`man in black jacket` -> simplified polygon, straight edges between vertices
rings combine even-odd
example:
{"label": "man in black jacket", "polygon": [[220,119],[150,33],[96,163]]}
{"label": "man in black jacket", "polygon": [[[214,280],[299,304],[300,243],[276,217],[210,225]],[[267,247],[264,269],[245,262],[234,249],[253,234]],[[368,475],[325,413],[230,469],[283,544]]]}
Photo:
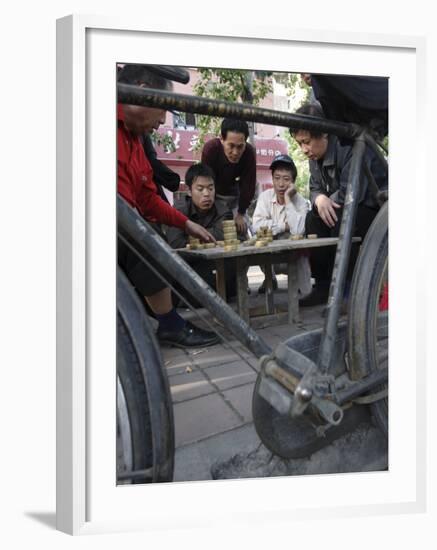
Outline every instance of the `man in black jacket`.
{"label": "man in black jacket", "polygon": [[[191,166],[188,170],[185,177],[185,183],[189,189],[187,195],[175,203],[175,207],[192,221],[204,227],[218,242],[224,239],[223,227],[223,220],[233,220],[233,214],[225,202],[215,198],[215,190],[214,175],[212,171],[207,165],[200,163]],[[191,260],[190,265],[212,288],[216,289],[216,281],[213,266],[210,262],[203,260]],[[169,244],[174,248],[184,248],[188,242],[188,235],[176,227],[169,227],[166,232]],[[230,260],[226,265],[226,286],[227,296],[235,296],[236,292],[235,280],[236,281],[235,267]]]}
{"label": "man in black jacket", "polygon": [[178,191],[180,183],[180,176],[157,158],[157,154],[149,134],[145,134],[140,138],[146,156],[151,164],[153,170],[154,180],[161,198],[167,202],[168,200],[163,189],[163,187],[172,192]]}
{"label": "man in black jacket", "polygon": [[[352,158],[352,146],[346,143],[342,144],[336,136],[314,131],[290,128],[291,134],[309,160],[310,176],[309,186],[312,208],[305,218],[305,234],[316,234],[320,237],[338,237]],[[367,174],[372,174],[378,190],[387,190],[388,184],[387,174],[380,160],[368,146],[364,156],[354,231],[354,235],[364,239],[369,228],[379,209],[379,205]],[[301,306],[309,306],[327,302],[335,255],[335,250],[329,247],[312,250],[310,259],[313,276],[315,280],[315,288],[310,295],[299,302]],[[324,118],[324,112],[315,104],[305,104],[296,113]],[[352,247],[347,277],[347,282],[350,282],[360,246],[355,243]]]}

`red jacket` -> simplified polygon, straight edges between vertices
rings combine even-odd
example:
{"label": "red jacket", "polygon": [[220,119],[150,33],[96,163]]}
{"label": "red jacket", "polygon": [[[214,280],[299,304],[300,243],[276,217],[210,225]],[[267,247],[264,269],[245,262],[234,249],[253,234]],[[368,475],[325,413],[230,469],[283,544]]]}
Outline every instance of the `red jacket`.
{"label": "red jacket", "polygon": [[117,191],[131,206],[135,207],[146,220],[155,223],[161,223],[183,229],[188,218],[163,200],[159,195],[153,179],[153,173],[150,163],[146,157],[139,137],[132,135],[127,129],[124,123],[124,113],[120,103],[117,107],[118,126],[117,133],[117,146],[118,150],[117,161]]}

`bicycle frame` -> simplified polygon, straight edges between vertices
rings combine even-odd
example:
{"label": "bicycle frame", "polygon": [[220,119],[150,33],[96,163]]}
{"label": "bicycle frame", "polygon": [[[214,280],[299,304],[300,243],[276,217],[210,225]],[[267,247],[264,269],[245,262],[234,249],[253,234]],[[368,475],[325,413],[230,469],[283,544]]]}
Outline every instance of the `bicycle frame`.
{"label": "bicycle frame", "polygon": [[[362,127],[356,124],[333,121],[310,116],[292,114],[241,104],[215,100],[157,90],[147,89],[125,84],[118,84],[118,102],[123,103],[222,117],[230,117],[250,121],[305,130],[322,132],[353,140],[351,172],[347,188],[325,319],[319,350],[317,362],[306,360],[288,348],[279,347],[273,360],[271,348],[189,267],[184,260],[167,245],[143,219],[139,216],[119,197],[118,202],[118,229],[120,237],[141,257],[146,251],[158,259],[163,269],[169,274],[178,274],[178,281],[187,292],[201,302],[209,312],[231,330],[237,339],[262,361],[266,373],[294,394],[292,415],[300,415],[311,404],[328,423],[336,425],[342,421],[343,413],[340,404],[348,398],[368,391],[387,381],[386,371],[373,373],[364,380],[353,382],[341,401],[334,394],[334,400],[324,398],[333,396],[332,377],[334,355],[341,305],[351,248],[354,225],[358,204],[354,197],[358,196],[361,171],[366,145],[373,149],[388,171],[388,165],[372,136]],[[314,390],[317,385],[317,396]]]}

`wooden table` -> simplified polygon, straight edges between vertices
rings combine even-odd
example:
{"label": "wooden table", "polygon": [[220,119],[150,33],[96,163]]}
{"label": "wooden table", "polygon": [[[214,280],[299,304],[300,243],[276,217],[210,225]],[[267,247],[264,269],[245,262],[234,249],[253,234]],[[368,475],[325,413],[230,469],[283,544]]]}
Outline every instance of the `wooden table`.
{"label": "wooden table", "polygon": [[[225,260],[235,258],[237,274],[237,303],[239,315],[248,323],[249,321],[247,268],[254,265],[260,265],[265,267],[266,289],[265,297],[267,314],[273,314],[274,310],[272,275],[272,264],[287,263],[288,267],[288,323],[299,322],[299,303],[297,283],[297,264],[295,260],[297,256],[296,251],[326,246],[333,246],[337,244],[339,238],[317,238],[296,240],[286,239],[273,241],[264,247],[246,246],[240,245],[237,251],[224,252],[223,247],[218,247],[198,250],[176,249],[185,259],[194,258],[215,262],[217,292],[226,301],[225,266]],[[353,238],[354,242],[358,242],[360,238]]]}

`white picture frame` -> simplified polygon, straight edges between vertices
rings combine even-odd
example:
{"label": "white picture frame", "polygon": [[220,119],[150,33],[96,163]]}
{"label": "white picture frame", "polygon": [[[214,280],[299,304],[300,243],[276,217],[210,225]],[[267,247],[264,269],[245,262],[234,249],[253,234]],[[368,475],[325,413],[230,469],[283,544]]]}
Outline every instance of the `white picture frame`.
{"label": "white picture frame", "polygon": [[[424,250],[414,244],[414,234],[422,232],[424,222],[404,196],[414,176],[417,196],[426,196],[423,163],[417,162],[415,175],[402,170],[402,160],[407,152],[401,136],[407,132],[409,139],[419,140],[424,119],[422,93],[425,76],[425,40],[419,37],[325,32],[322,36],[303,29],[233,26],[231,30],[205,26],[201,35],[194,29],[179,30],[177,23],[149,24],[100,17],[72,16],[58,20],[57,53],[57,382],[57,529],[73,534],[190,526],[195,527],[263,520],[320,518],[418,512],[425,510],[426,493],[425,440],[425,367],[423,322],[425,315],[416,268],[424,267]],[[115,62],[135,62],[282,70],[293,72],[325,72],[390,76],[390,181],[397,180],[391,187],[390,210],[390,259],[392,283],[390,289],[390,472],[251,480],[116,487],[115,480],[115,165]],[[186,503],[208,500],[208,505],[192,516]],[[402,247],[408,247],[413,257],[407,265],[401,263]],[[408,207],[411,218],[408,228],[402,223],[401,214]],[[404,310],[411,312],[410,322],[406,324]],[[403,102],[416,108],[402,109]],[[412,286],[416,292],[402,292]]]}

